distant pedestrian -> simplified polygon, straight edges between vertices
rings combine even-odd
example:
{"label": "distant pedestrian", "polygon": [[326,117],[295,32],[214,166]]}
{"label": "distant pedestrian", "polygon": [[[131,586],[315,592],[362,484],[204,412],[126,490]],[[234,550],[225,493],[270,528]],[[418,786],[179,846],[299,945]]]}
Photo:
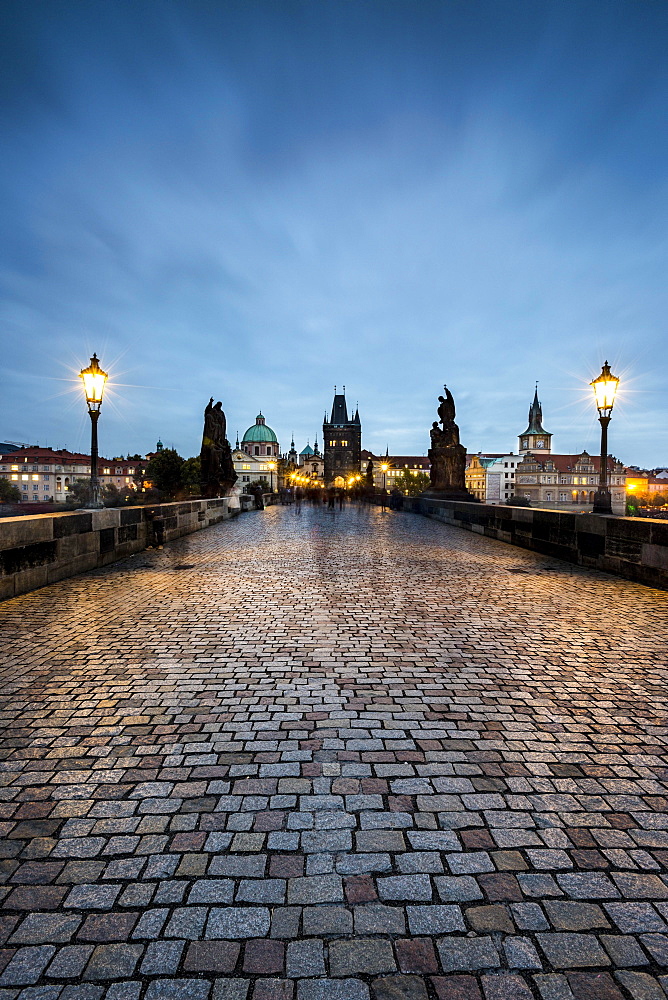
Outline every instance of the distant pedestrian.
{"label": "distant pedestrian", "polygon": [[335,504],[336,491],[334,487],[330,487],[327,493],[328,509],[334,510]]}
{"label": "distant pedestrian", "polygon": [[342,510],[343,508],[345,496],[344,491],[343,489],[339,489],[338,494],[338,502],[339,510]]}
{"label": "distant pedestrian", "polygon": [[297,487],[295,491],[295,498],[296,512],[301,514],[303,494],[301,488]]}

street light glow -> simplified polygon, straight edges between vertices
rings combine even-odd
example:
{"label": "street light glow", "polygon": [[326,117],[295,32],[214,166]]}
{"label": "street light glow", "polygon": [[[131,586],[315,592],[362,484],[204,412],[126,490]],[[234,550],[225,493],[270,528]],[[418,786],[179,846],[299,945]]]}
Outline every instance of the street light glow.
{"label": "street light glow", "polygon": [[106,382],[109,374],[101,369],[96,352],[91,359],[89,367],[81,370],[79,378],[82,378],[86,399],[89,409],[99,410],[101,404]]}
{"label": "street light glow", "polygon": [[599,411],[599,415],[605,417],[610,416],[612,411],[620,379],[614,376],[611,372],[608,362],[606,361],[602,368],[601,374],[595,379],[590,384],[595,394],[597,407]]}

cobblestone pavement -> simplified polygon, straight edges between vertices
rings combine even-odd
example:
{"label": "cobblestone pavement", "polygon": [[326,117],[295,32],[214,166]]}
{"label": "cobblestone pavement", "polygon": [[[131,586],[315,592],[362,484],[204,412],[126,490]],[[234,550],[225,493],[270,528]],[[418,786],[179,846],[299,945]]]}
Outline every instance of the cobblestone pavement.
{"label": "cobblestone pavement", "polygon": [[415,516],[354,507],[345,512],[271,507],[180,540],[166,547],[2,604],[3,736],[1,766],[0,1000],[481,1000],[664,1000],[668,990],[668,842],[665,648],[668,594],[578,569]]}

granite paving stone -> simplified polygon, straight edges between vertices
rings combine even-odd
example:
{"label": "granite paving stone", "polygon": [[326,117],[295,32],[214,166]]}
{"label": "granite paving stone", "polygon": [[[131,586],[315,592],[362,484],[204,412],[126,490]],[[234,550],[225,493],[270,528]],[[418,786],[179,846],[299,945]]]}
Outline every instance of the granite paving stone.
{"label": "granite paving stone", "polygon": [[667,593],[514,547],[417,515],[348,503],[342,511],[304,504],[301,511],[275,504],[0,604],[0,1000],[473,1000],[657,1000],[668,991],[668,838],[667,679],[662,647],[668,609]]}

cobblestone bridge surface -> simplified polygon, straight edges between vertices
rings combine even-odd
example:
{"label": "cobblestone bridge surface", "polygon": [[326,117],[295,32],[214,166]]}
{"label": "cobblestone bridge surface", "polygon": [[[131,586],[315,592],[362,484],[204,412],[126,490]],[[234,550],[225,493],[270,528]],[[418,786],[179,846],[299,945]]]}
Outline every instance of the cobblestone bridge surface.
{"label": "cobblestone bridge surface", "polygon": [[668,994],[668,828],[665,700],[668,595],[615,578],[577,569],[415,516],[356,507],[344,511],[272,508],[179,540],[165,548],[2,604],[3,719],[1,772],[0,1000],[457,1000],[659,1000]]}

